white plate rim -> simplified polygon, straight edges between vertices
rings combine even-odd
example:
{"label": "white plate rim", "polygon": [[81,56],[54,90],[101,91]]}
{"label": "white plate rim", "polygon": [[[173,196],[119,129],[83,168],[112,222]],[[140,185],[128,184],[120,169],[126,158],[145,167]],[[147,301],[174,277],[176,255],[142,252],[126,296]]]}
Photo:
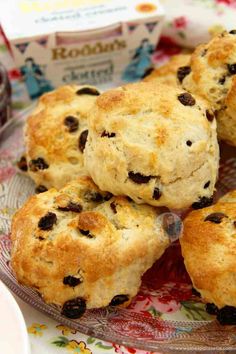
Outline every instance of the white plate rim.
{"label": "white plate rim", "polygon": [[[29,340],[26,324],[23,315],[17,302],[5,284],[1,281],[0,282],[0,292],[4,297],[9,304],[11,308],[11,312],[13,311],[16,317],[17,321],[17,326],[16,324],[17,330],[19,330],[20,331],[21,343],[17,343],[22,346],[20,347],[18,352],[21,354],[31,354]],[[0,342],[0,352],[1,350],[1,340]]]}

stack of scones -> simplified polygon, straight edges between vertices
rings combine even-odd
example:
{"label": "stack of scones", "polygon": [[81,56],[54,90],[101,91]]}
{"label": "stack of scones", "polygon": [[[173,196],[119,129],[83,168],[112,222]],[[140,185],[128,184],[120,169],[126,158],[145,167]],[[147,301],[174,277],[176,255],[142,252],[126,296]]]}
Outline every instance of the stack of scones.
{"label": "stack of scones", "polygon": [[13,217],[11,233],[12,243],[12,267],[19,282],[38,290],[46,302],[60,305],[62,314],[70,318],[79,318],[87,309],[108,306],[127,306],[139,290],[142,275],[160,258],[171,242],[160,219],[162,207],[177,210],[188,209],[189,213],[183,221],[184,229],[180,242],[186,267],[194,286],[206,303],[211,303],[211,310],[222,324],[236,323],[236,191],[232,191],[213,205],[213,199],[219,166],[219,139],[236,147],[236,30],[219,34],[208,43],[197,47],[192,55],[179,55],[172,58],[169,63],[155,70],[141,82],[130,84],[101,93],[97,88],[89,85],[67,85],[42,96],[25,125],[25,155],[18,164],[36,182],[36,194],[30,197]]}

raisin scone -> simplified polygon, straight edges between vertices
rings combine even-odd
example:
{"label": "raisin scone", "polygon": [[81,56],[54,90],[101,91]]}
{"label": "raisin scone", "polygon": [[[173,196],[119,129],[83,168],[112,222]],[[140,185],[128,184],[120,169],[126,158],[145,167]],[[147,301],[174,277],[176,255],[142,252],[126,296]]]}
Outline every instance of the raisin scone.
{"label": "raisin scone", "polygon": [[160,212],[155,208],[145,205],[138,205],[125,197],[114,197],[109,193],[99,191],[89,177],[80,177],[70,182],[59,191],[53,188],[45,192],[31,197],[15,215],[12,222],[12,255],[11,264],[19,282],[35,288],[43,297],[46,302],[63,305],[62,313],[69,317],[77,317],[84,312],[85,308],[95,308],[129,302],[138,292],[142,275],[163,253],[169,244],[169,240],[158,217]]}
{"label": "raisin scone", "polygon": [[152,81],[156,83],[157,84],[162,83],[167,84],[173,86],[180,85],[182,82],[185,76],[189,74],[190,70],[191,70],[189,65],[190,61],[190,54],[177,54],[179,55],[175,55],[165,64],[156,69],[149,75],[143,80],[147,82]]}
{"label": "raisin scone", "polygon": [[87,123],[87,115],[97,97],[100,93],[95,87],[87,86],[67,85],[45,94],[39,100],[37,106],[28,119],[25,128],[25,135],[26,157],[28,168],[28,173],[35,182],[39,191],[44,191],[51,187],[60,188],[64,186],[67,182],[80,175],[86,175],[83,158],[83,152],[86,142],[88,132]]}
{"label": "raisin scone", "polygon": [[212,108],[215,112],[217,120],[217,126],[219,139],[223,140],[236,147],[236,75],[236,29],[228,33],[226,31],[215,37],[207,44],[199,45],[192,55],[190,61],[191,71],[182,81],[183,88],[192,93],[199,95],[208,100]]}
{"label": "raisin scone", "polygon": [[[184,221],[183,235],[180,239],[180,242],[185,265],[194,287],[201,295],[206,302],[215,304],[219,308],[218,319],[223,322],[224,321],[223,314],[227,312],[227,307],[236,307],[236,190],[229,193],[219,200],[215,205],[199,210],[191,212]],[[236,321],[236,309],[234,309],[234,315]]]}
{"label": "raisin scone", "polygon": [[89,118],[89,135],[84,153],[85,163],[90,175],[101,190],[105,190],[117,195],[127,195],[138,203],[145,203],[155,206],[164,206],[176,209],[188,207],[193,203],[201,203],[203,199],[207,203],[211,200],[217,175],[219,155],[216,133],[216,123],[213,114],[205,102],[181,89],[161,84],[157,85],[151,82],[139,82],[105,92],[98,97]]}
{"label": "raisin scone", "polygon": [[226,194],[222,197],[221,196],[220,202],[235,203],[236,205],[236,190],[232,190],[232,191]]}

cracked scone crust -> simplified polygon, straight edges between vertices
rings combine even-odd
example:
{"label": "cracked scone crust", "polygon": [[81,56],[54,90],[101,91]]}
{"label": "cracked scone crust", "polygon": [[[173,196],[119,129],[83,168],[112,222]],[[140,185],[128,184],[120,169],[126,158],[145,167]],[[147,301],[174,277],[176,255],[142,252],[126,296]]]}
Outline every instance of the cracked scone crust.
{"label": "cracked scone crust", "polygon": [[190,95],[181,89],[149,82],[142,82],[107,91],[98,97],[89,120],[89,135],[85,150],[85,163],[90,175],[100,189],[109,191],[116,195],[127,195],[138,203],[145,203],[155,206],[166,206],[172,208],[181,208],[189,206],[203,197],[207,198],[212,195],[217,175],[219,154],[216,136],[216,122],[207,105],[204,101]]}
{"label": "cracked scone crust", "polygon": [[[187,72],[187,68],[189,67],[190,59],[190,54],[177,54],[179,55],[174,55],[167,63],[154,70],[151,74],[146,77],[143,81],[148,82],[152,81],[156,83],[157,84],[161,83],[166,84],[173,86],[175,86],[179,85],[181,80],[182,80],[183,75],[183,73],[181,77],[181,72],[180,68],[184,68],[186,69],[182,69],[182,73]],[[178,69],[179,71],[179,76],[178,73]]]}
{"label": "cracked scone crust", "polygon": [[185,265],[194,286],[206,302],[213,303],[219,308],[226,306],[236,306],[236,190],[221,198],[215,205],[196,211],[191,212],[184,221],[184,231],[183,235],[180,239],[181,247]]}
{"label": "cracked scone crust", "polygon": [[218,127],[218,137],[232,145],[236,146],[236,108],[235,110],[236,94],[236,34],[232,33],[224,32],[213,38],[209,43],[198,46],[191,57],[190,65],[191,67],[191,73],[184,78],[183,83],[183,87],[191,93],[199,95],[208,100],[212,107],[216,112]]}
{"label": "cracked scone crust", "polygon": [[[146,205],[138,205],[124,197],[114,197],[109,193],[101,192],[88,177],[81,177],[76,180],[68,183],[62,190],[51,189],[47,192],[32,196],[15,215],[12,222],[12,257],[11,264],[19,282],[37,289],[42,295],[46,302],[62,305],[67,301],[78,297],[83,299],[86,303],[87,308],[94,308],[108,305],[116,295],[126,295],[129,300],[138,292],[142,275],[162,254],[169,244],[169,241],[157,219],[159,210]],[[78,283],[75,287],[71,286],[67,283],[72,285]]]}
{"label": "cracked scone crust", "polygon": [[26,125],[25,132],[26,157],[28,165],[28,173],[38,186],[61,188],[69,181],[80,175],[88,174],[84,167],[83,154],[83,149],[86,143],[87,131],[87,113],[91,108],[99,92],[94,88],[90,86],[85,86],[70,85],[60,87],[52,92],[44,94],[39,100],[37,106],[28,119]]}

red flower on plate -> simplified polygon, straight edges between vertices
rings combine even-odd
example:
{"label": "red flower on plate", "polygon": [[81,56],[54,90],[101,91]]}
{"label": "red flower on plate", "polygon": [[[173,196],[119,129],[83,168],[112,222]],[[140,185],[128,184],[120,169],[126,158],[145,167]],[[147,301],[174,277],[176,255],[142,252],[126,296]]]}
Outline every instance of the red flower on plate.
{"label": "red flower on plate", "polygon": [[169,322],[164,321],[160,319],[154,319],[150,317],[142,316],[138,315],[131,311],[130,313],[125,315],[125,317],[121,317],[123,316],[112,318],[109,324],[110,329],[116,333],[123,336],[125,342],[126,337],[131,337],[144,340],[157,340],[161,341],[165,339],[167,335],[170,336],[175,332],[175,327]]}
{"label": "red flower on plate", "polygon": [[173,26],[176,28],[182,28],[182,29],[187,27],[187,21],[186,17],[182,16],[175,18],[173,22]]}
{"label": "red flower on plate", "polygon": [[[161,314],[166,313],[175,312],[179,310],[181,306],[180,301],[185,299],[189,299],[190,296],[186,296],[185,294],[182,294],[183,290],[179,289],[172,289],[172,286],[175,286],[175,284],[168,285],[164,286],[157,291],[152,292],[150,289],[141,288],[140,292],[133,300],[128,308],[133,310],[137,313],[139,313],[146,317],[159,317]],[[174,294],[178,292],[180,294]],[[173,290],[173,296],[172,292]]]}

